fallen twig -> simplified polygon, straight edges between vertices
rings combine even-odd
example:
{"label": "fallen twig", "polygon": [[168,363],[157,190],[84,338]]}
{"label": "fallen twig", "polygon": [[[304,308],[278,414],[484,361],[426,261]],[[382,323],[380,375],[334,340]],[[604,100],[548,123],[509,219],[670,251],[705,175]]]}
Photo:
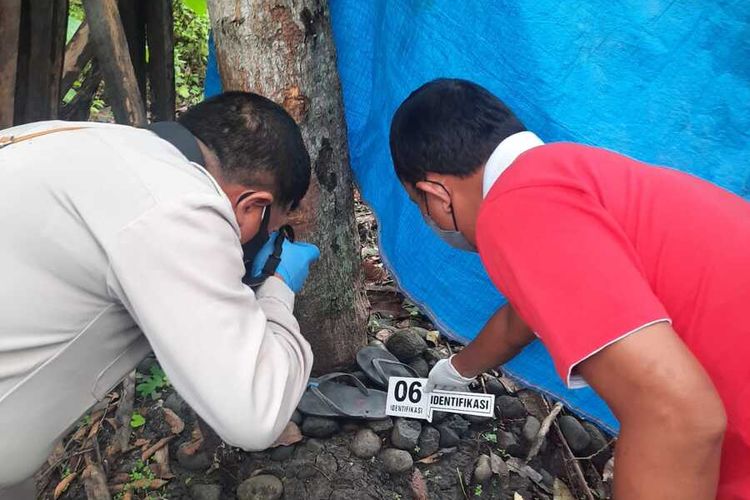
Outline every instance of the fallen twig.
{"label": "fallen twig", "polygon": [[88,500],[111,500],[111,497],[104,474],[101,468],[98,464],[91,463],[87,466],[82,475],[84,481],[84,485]]}
{"label": "fallen twig", "polygon": [[153,455],[167,444],[177,436],[172,435],[161,439],[156,443],[142,452],[141,456],[141,460],[145,462],[147,460]]}
{"label": "fallen twig", "polygon": [[571,464],[579,483],[579,488],[585,493],[587,500],[595,500],[595,498],[589,487],[579,463],[575,458],[559,426],[557,422],[554,422],[554,426],[557,434],[563,446],[563,448],[566,454],[571,460]]}
{"label": "fallen twig", "polygon": [[466,491],[465,489],[463,477],[458,467],[456,467],[456,471],[458,476],[459,482],[460,486],[461,484],[461,489],[465,499],[468,500],[468,496]]}
{"label": "fallen twig", "polygon": [[538,453],[553,423],[563,407],[562,403],[557,402],[542,423],[540,428],[536,436],[533,444],[526,458],[526,463],[530,462]]}
{"label": "fallen twig", "polygon": [[122,396],[116,412],[116,419],[120,427],[116,431],[113,441],[119,447],[119,451],[123,452],[127,451],[131,431],[130,420],[132,415],[135,396],[135,371],[133,371],[124,378],[123,383]]}

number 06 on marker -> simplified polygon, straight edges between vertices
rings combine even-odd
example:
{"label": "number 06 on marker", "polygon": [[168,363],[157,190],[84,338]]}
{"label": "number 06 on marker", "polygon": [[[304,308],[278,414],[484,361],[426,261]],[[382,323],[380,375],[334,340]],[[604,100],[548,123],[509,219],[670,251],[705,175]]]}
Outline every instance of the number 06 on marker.
{"label": "number 06 on marker", "polygon": [[423,389],[428,379],[420,378],[391,377],[389,381],[386,406],[386,415],[425,419],[431,422],[433,411],[441,411],[487,417],[492,417],[494,413],[494,395],[447,391],[434,391],[430,393],[424,393]]}

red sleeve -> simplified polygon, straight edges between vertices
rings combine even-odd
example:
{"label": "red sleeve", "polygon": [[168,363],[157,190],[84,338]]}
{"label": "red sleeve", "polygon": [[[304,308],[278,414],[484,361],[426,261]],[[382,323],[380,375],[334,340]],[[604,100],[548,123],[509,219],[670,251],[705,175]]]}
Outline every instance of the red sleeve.
{"label": "red sleeve", "polygon": [[571,381],[572,371],[577,364],[612,343],[648,325],[669,319],[664,307],[654,294],[642,271],[638,255],[619,225],[591,194],[568,187],[540,186],[522,188],[493,196],[482,206],[477,225],[478,248],[484,264],[493,282],[503,292],[519,314],[538,335],[550,352],[560,375],[570,388],[583,385],[579,377]]}

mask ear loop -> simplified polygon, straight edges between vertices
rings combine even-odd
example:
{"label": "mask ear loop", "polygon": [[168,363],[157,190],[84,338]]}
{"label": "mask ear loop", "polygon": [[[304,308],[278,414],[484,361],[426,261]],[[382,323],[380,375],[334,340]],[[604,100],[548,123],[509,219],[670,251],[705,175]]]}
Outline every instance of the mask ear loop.
{"label": "mask ear loop", "polygon": [[[455,216],[455,212],[452,205],[452,201],[451,199],[449,206],[451,210],[452,221],[454,225],[454,230],[459,232]],[[423,197],[426,210],[428,216],[431,216],[426,191],[421,190]],[[447,194],[448,191],[445,186],[438,182],[425,179],[422,181],[434,184],[440,186]]]}

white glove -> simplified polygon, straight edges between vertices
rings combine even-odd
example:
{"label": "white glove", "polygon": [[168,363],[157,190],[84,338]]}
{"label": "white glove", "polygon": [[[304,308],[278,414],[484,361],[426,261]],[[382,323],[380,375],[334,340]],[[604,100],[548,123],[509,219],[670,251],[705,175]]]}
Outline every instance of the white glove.
{"label": "white glove", "polygon": [[456,369],[451,362],[452,356],[450,358],[441,360],[437,362],[428,375],[428,380],[424,390],[426,392],[432,392],[433,389],[459,391],[468,392],[468,387],[475,379],[462,376]]}

